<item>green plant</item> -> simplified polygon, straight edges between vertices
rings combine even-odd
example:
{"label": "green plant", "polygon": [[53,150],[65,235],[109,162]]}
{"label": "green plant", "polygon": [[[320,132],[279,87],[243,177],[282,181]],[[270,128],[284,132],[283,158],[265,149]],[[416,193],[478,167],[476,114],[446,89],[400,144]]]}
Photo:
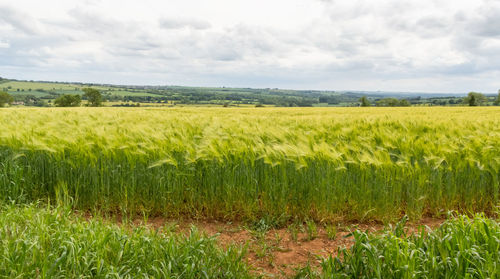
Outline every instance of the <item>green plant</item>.
{"label": "green plant", "polygon": [[360,106],[363,107],[367,107],[371,106],[371,104],[366,96],[362,96],[358,101],[360,102]]}
{"label": "green plant", "polygon": [[317,226],[315,222],[311,220],[307,220],[309,221],[306,221],[306,227],[305,225],[307,236],[307,238],[306,238],[308,241],[313,240],[316,238],[317,238],[318,234]]}
{"label": "green plant", "polygon": [[102,102],[102,96],[99,90],[98,90],[94,88],[83,88],[82,91],[84,92],[83,96],[87,98],[88,102],[89,102],[88,105],[93,107],[97,107],[101,106]]}
{"label": "green plant", "polygon": [[78,95],[71,95],[63,94],[54,100],[54,105],[58,107],[76,107],[80,106],[81,102],[81,97]]}
{"label": "green plant", "polygon": [[11,95],[6,92],[0,91],[0,107],[3,107],[7,104],[13,103],[14,99]]}
{"label": "green plant", "polygon": [[485,94],[474,92],[469,92],[467,96],[467,97],[464,98],[463,103],[468,105],[471,106],[479,106],[484,104],[487,100],[486,96],[483,95]]}
{"label": "green plant", "polygon": [[261,232],[266,232],[270,230],[271,229],[281,227],[285,224],[286,220],[289,218],[286,214],[282,214],[278,216],[267,215],[256,221],[252,222],[251,221],[250,228],[251,230],[255,230]]}
{"label": "green plant", "polygon": [[0,278],[108,278],[112,277],[127,278],[252,278],[243,260],[244,251],[231,245],[225,250],[218,248],[213,238],[206,237],[193,228],[187,236],[166,231],[161,233],[144,227],[129,229],[95,220],[85,221],[74,216],[72,212],[63,208],[55,209],[40,208],[32,205],[28,206],[2,205],[0,211]]}
{"label": "green plant", "polygon": [[290,234],[290,238],[295,242],[299,241],[298,240],[298,236],[299,228],[297,224],[296,223],[292,223],[292,224],[288,226],[287,230],[289,233]]}
{"label": "green plant", "polygon": [[446,221],[443,225],[434,231],[429,232],[423,227],[419,233],[408,236],[402,229],[403,220],[393,231],[388,231],[383,234],[370,234],[355,230],[353,234],[356,243],[350,248],[340,250],[337,258],[330,257],[322,262],[322,271],[321,278],[494,278],[498,277],[500,260],[500,225],[494,220],[488,219],[481,215],[477,215],[473,219],[463,216]]}
{"label": "green plant", "polygon": [[328,239],[333,240],[335,240],[337,235],[337,227],[333,224],[327,224],[325,230],[326,228],[326,231]]}

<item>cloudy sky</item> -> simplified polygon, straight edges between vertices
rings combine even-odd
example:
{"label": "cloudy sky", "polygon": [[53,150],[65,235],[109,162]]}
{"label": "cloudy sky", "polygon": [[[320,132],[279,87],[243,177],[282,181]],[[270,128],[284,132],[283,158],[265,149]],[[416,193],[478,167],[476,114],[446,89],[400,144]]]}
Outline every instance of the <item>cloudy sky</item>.
{"label": "cloudy sky", "polygon": [[255,0],[251,1],[229,0],[140,0],[59,0],[0,0],[0,76],[15,79],[92,82],[126,84],[212,86],[267,87],[302,89],[408,91],[421,92],[466,92],[470,91],[495,92],[500,88],[500,1],[496,0],[376,0]]}

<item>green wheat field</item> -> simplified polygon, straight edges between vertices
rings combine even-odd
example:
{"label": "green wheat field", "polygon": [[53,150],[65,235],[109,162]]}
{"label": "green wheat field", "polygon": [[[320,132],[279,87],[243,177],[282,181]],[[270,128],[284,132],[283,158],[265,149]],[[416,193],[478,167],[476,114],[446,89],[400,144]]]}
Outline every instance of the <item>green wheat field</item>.
{"label": "green wheat field", "polygon": [[397,226],[380,235],[354,231],[355,245],[340,252],[339,256],[322,259],[319,269],[308,267],[297,271],[296,278],[500,278],[500,229],[496,219],[500,195],[500,108],[496,107],[410,108],[85,108],[0,109],[0,278],[244,278],[257,276],[243,260],[244,248],[235,246],[225,249],[217,246],[214,239],[194,230],[187,236],[141,228],[129,230],[105,221],[89,220],[72,215],[72,211],[88,212],[94,215],[111,214],[173,218],[191,218],[252,223],[267,218],[282,220],[282,226],[295,220],[322,223],[355,222],[391,223],[445,217],[452,211],[456,215],[434,231],[422,230],[416,235],[406,235]]}

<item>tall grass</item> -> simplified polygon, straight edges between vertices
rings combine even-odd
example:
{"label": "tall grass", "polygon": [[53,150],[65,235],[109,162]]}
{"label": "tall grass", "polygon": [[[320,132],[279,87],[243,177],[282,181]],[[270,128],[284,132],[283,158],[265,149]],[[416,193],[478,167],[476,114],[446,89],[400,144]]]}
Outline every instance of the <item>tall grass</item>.
{"label": "tall grass", "polygon": [[303,269],[301,276],[311,278],[443,278],[500,278],[500,227],[498,222],[478,215],[472,219],[462,216],[448,221],[439,228],[429,233],[422,229],[419,234],[406,236],[401,223],[395,230],[379,235],[372,235],[358,231],[353,232],[355,243],[353,247],[341,250],[338,258],[328,258],[322,262],[322,271],[319,275],[310,269]]}
{"label": "tall grass", "polygon": [[215,239],[203,236],[194,229],[188,236],[168,231],[158,232],[149,228],[140,227],[130,230],[95,220],[86,221],[76,217],[70,211],[62,209],[46,209],[29,206],[1,206],[0,213],[0,278],[208,278],[251,278],[248,269],[242,258],[244,254],[240,248],[230,247],[225,251],[217,247]]}
{"label": "tall grass", "polygon": [[226,219],[258,219],[264,216],[287,216],[319,220],[338,218],[364,220],[394,220],[405,213],[415,220],[426,214],[437,215],[452,209],[464,212],[489,211],[498,205],[500,172],[500,108],[434,108],[244,109],[199,108],[169,109],[74,108],[70,109],[13,109],[0,111],[0,199],[21,201],[48,200],[67,200],[77,209],[111,211],[133,214],[139,212],[173,217],[184,215]]}

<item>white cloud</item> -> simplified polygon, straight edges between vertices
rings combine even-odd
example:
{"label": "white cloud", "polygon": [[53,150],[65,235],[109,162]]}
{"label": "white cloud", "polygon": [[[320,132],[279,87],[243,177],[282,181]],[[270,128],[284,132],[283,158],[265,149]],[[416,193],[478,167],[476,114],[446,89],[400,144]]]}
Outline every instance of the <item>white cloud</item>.
{"label": "white cloud", "polygon": [[496,92],[500,75],[500,3],[492,0],[464,1],[429,0],[415,1],[381,0],[376,1],[360,0],[347,1],[333,0],[287,0],[264,1],[219,0],[207,1],[198,0],[142,1],[125,0],[47,1],[23,0],[12,1],[0,0],[0,75],[20,79],[66,80],[130,84],[161,84],[328,89],[465,92],[471,90]]}

